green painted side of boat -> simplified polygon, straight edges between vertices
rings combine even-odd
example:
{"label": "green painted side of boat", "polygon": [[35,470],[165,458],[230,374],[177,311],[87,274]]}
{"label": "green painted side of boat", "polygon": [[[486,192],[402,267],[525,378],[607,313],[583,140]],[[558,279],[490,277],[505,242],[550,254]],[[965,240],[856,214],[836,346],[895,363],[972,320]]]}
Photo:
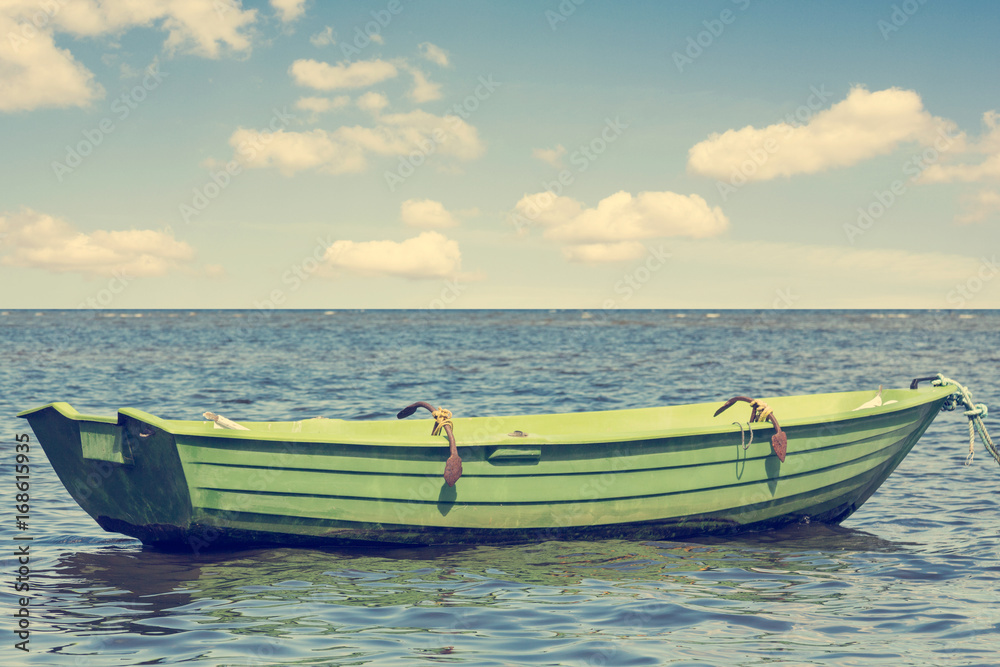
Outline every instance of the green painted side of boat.
{"label": "green painted side of boat", "polygon": [[854,410],[876,395],[868,391],[767,398],[789,439],[784,463],[770,449],[771,423],[753,424],[753,442],[744,450],[736,420],[746,420],[746,405],[713,417],[720,403],[567,414],[456,418],[453,422],[465,473],[452,488],[441,477],[449,451],[445,435],[430,436],[432,420],[372,421],[313,419],[295,422],[240,422],[247,431],[220,429],[213,422],[164,420],[136,409],[122,408],[116,417],[83,416],[66,403],[54,403],[23,412],[61,481],[81,507],[107,530],[134,536],[146,543],[199,550],[209,547],[271,543],[300,544],[367,544],[501,543],[543,539],[614,538],[671,539],[698,534],[753,530],[806,521],[840,523],[870,497],[920,438],[955,387],[948,385],[882,391],[883,406]]}

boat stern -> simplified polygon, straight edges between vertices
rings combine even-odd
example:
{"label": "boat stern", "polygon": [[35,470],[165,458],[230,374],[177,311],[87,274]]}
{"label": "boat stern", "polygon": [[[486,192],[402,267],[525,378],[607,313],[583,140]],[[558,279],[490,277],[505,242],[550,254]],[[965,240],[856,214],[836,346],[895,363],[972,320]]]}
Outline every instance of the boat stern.
{"label": "boat stern", "polygon": [[175,543],[180,541],[190,524],[192,510],[189,493],[172,434],[155,417],[133,410],[110,417],[83,415],[66,403],[58,402],[23,412],[17,415],[26,419],[60,480],[77,503],[105,530],[133,536],[147,543]]}

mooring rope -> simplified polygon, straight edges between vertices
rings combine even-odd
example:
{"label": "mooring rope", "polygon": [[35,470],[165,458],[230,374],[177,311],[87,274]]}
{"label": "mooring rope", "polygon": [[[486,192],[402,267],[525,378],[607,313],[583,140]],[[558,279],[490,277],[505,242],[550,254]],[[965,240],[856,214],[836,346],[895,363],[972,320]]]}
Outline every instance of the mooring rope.
{"label": "mooring rope", "polygon": [[397,414],[397,419],[403,419],[413,414],[417,408],[423,408],[430,412],[436,421],[431,430],[433,436],[439,435],[443,429],[448,438],[450,450],[450,455],[446,462],[444,478],[448,486],[453,486],[462,474],[462,460],[458,452],[454,432],[453,416],[452,412],[444,408],[437,408],[426,402],[420,401],[406,407]]}
{"label": "mooring rope", "polygon": [[751,422],[763,422],[767,420],[769,416],[773,414],[773,410],[766,402],[756,399],[750,402],[752,410]]}
{"label": "mooring rope", "polygon": [[988,415],[988,409],[986,405],[981,403],[974,403],[970,392],[967,388],[956,381],[946,377],[942,374],[938,374],[937,378],[931,382],[934,386],[952,385],[956,387],[957,391],[949,396],[943,405],[942,410],[954,410],[960,406],[965,406],[964,415],[968,418],[970,443],[969,444],[969,453],[966,460],[966,465],[970,465],[974,457],[974,450],[975,436],[977,431],[984,445],[996,461],[1000,465],[1000,454],[987,431],[983,419]]}
{"label": "mooring rope", "polygon": [[[749,403],[751,407],[751,415],[747,425],[751,430],[751,442],[752,440],[752,424],[766,420],[770,421],[776,431],[771,440],[772,448],[780,462],[784,462],[787,450],[787,435],[783,432],[773,411],[764,401],[743,396],[734,396],[726,402],[712,416],[717,416],[739,401]],[[741,425],[741,442],[743,439],[743,431]]]}
{"label": "mooring rope", "polygon": [[442,407],[432,411],[432,415],[435,420],[435,424],[432,430],[432,435],[439,435],[445,426],[453,426],[452,416],[453,417],[452,412]]}

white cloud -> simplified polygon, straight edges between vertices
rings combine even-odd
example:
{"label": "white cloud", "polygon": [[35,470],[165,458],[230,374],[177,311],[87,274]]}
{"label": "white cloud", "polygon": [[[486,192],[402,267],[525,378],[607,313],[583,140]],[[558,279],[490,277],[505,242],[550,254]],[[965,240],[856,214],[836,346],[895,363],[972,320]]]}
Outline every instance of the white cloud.
{"label": "white cloud", "polygon": [[305,132],[283,131],[263,133],[239,127],[231,136],[229,144],[236,150],[235,158],[250,168],[275,167],[287,176],[303,170],[313,169],[332,174],[360,172],[368,168],[368,155],[403,156],[430,145],[433,149],[428,160],[452,159],[466,161],[478,158],[486,150],[475,127],[454,116],[439,117],[420,110],[405,113],[380,115],[374,127],[344,126],[330,132],[320,129]]}
{"label": "white cloud", "polygon": [[409,95],[412,100],[417,103],[421,103],[436,100],[442,98],[441,85],[436,83],[430,82],[422,72],[414,68],[409,68],[414,80],[414,86]]}
{"label": "white cloud", "polygon": [[20,213],[0,215],[0,233],[4,238],[2,263],[11,266],[35,268],[55,273],[75,272],[88,276],[113,275],[116,271],[135,277],[162,275],[191,261],[195,251],[186,243],[175,240],[171,234],[150,230],[109,231],[97,230],[89,234],[81,232],[65,221],[25,208]]}
{"label": "white cloud", "polygon": [[[252,45],[249,29],[257,19],[257,9],[244,10],[238,2],[193,2],[189,0],[163,0],[159,2],[140,2],[136,0],[105,0],[99,4],[93,0],[81,0],[61,4],[61,8],[53,12],[51,23],[56,31],[91,37],[112,33],[119,33],[130,28],[156,26],[168,33],[164,46],[169,53],[182,52],[216,59],[226,50],[239,53],[248,52]],[[38,3],[28,2],[32,10],[37,10]]]}
{"label": "white cloud", "polygon": [[21,37],[22,27],[8,16],[0,16],[0,99],[0,111],[6,112],[23,111],[46,107],[88,106],[105,95],[104,87],[94,81],[94,74],[76,60],[68,50],[55,47],[53,33],[34,30],[31,38]]}
{"label": "white cloud", "polygon": [[271,5],[278,13],[279,18],[284,22],[291,22],[297,19],[304,13],[305,9],[306,0],[270,0]]}
{"label": "white cloud", "polygon": [[875,92],[858,87],[852,89],[846,99],[814,115],[807,124],[797,127],[784,122],[758,129],[750,126],[713,135],[689,149],[688,167],[691,172],[726,180],[738,173],[750,180],[768,180],[776,177],[819,172],[834,167],[846,167],[876,156],[887,154],[906,141],[931,145],[945,133],[953,135],[955,125],[924,110],[921,98],[916,92],[894,88]]}
{"label": "white cloud", "polygon": [[269,134],[239,127],[231,136],[229,143],[236,151],[235,159],[242,161],[249,168],[275,167],[287,177],[301,170],[316,169],[334,174],[364,171],[367,166],[364,146],[357,143],[339,140],[337,132],[329,133],[321,129],[303,132],[288,132],[281,130]]}
{"label": "white cloud", "polygon": [[314,97],[303,97],[298,99],[295,104],[295,108],[305,111],[309,111],[315,113],[321,113],[346,107],[350,102],[350,98],[345,95],[332,98]]}
{"label": "white cloud", "polygon": [[925,183],[979,182],[1000,180],[1000,152],[988,157],[980,162],[973,164],[936,164],[928,166],[921,174],[919,181]]}
{"label": "white cloud", "polygon": [[620,191],[600,201],[595,208],[585,208],[578,202],[568,197],[557,197],[548,192],[527,195],[518,202],[515,209],[518,214],[545,227],[544,238],[572,244],[613,243],[653,238],[676,237],[701,238],[716,236],[724,232],[728,225],[728,220],[719,207],[711,208],[702,197],[694,194],[686,196],[670,192],[641,192],[634,197],[628,192]]}
{"label": "white cloud", "polygon": [[975,144],[975,149],[985,153],[995,153],[1000,152],[1000,113],[995,110],[991,110],[983,114],[984,133]]}
{"label": "white cloud", "polygon": [[566,149],[560,144],[553,148],[543,149],[533,149],[532,156],[546,163],[555,168],[559,169],[563,167],[562,156],[566,154]]}
{"label": "white cloud", "polygon": [[920,174],[921,183],[979,182],[1000,181],[1000,115],[995,111],[989,111],[983,115],[984,133],[977,141],[969,143],[963,156],[967,157],[985,155],[986,157],[973,162],[951,164],[945,163],[936,163],[929,166]]}
{"label": "white cloud", "polygon": [[336,43],[335,35],[332,26],[325,26],[325,29],[313,35],[308,39],[313,46],[320,48],[327,46],[335,45]]}
{"label": "white cloud", "polygon": [[637,259],[643,256],[647,251],[646,247],[641,243],[632,241],[613,243],[586,244],[567,246],[563,248],[564,257],[571,262],[594,264],[598,263],[628,261]]}
{"label": "white cloud", "polygon": [[245,53],[251,49],[250,27],[256,20],[257,10],[245,10],[237,4],[167,0],[156,2],[139,2],[135,0],[74,0],[70,2],[39,2],[31,0],[6,0],[0,16],[0,105],[0,111],[20,111],[46,107],[86,106],[104,96],[104,89],[94,81],[94,74],[77,61],[69,50],[55,46],[55,33],[91,38],[119,34],[133,27],[154,27],[167,32],[164,48],[168,53],[184,52],[216,59],[225,51]]}
{"label": "white cloud", "polygon": [[301,59],[295,61],[288,70],[297,85],[309,87],[319,90],[331,90],[349,88],[363,88],[397,76],[399,72],[394,64],[379,59],[350,63],[342,62],[335,65],[310,59]]}
{"label": "white cloud", "polygon": [[428,199],[410,199],[401,203],[400,219],[407,225],[427,229],[441,229],[458,226],[459,222],[455,215],[445,209],[442,203]]}
{"label": "white cloud", "polygon": [[1000,211],[1000,193],[993,190],[982,190],[964,198],[963,205],[963,212],[954,218],[956,223],[965,224],[982,222],[992,215]]}
{"label": "white cloud", "polygon": [[356,103],[360,109],[376,114],[389,105],[389,101],[385,95],[370,91],[359,97]]}
{"label": "white cloud", "polygon": [[[163,18],[163,26],[169,33],[164,46],[169,53],[180,52],[189,53],[209,58],[219,58],[225,49],[238,53],[248,53],[253,45],[247,30],[256,20],[257,10],[243,10],[239,4],[222,4],[223,10],[218,3],[194,3],[187,0],[174,0],[167,5],[168,9]],[[124,4],[142,4],[119,0]]]}
{"label": "white cloud", "polygon": [[325,258],[330,266],[361,275],[382,275],[416,279],[429,279],[454,277],[460,270],[461,256],[458,243],[437,232],[428,231],[402,242],[384,241],[357,242],[344,240],[336,241],[326,251]]}
{"label": "white cloud", "polygon": [[447,51],[429,42],[425,42],[418,45],[421,56],[427,60],[443,67],[449,67],[450,63]]}
{"label": "white cloud", "polygon": [[[920,173],[917,181],[922,184],[947,183],[984,183],[994,185],[1000,181],[1000,113],[994,110],[983,114],[983,133],[976,139],[962,142],[958,150],[951,150],[947,143],[936,144],[939,154],[934,156],[935,160]],[[962,210],[953,220],[959,224],[979,223],[993,216],[1000,210],[1000,192],[989,188],[983,188],[963,193],[960,200]]]}
{"label": "white cloud", "polygon": [[142,74],[142,70],[137,69],[124,62],[119,65],[119,74],[122,79],[134,79],[138,77]]}
{"label": "white cloud", "polygon": [[24,35],[26,25],[40,32],[61,32],[83,37],[97,37],[110,34],[117,34],[134,27],[156,27],[169,33],[165,45],[168,51],[178,50],[214,58],[225,48],[238,52],[248,51],[252,45],[248,31],[257,18],[257,10],[244,10],[239,2],[196,2],[189,0],[162,0],[155,2],[142,2],[138,0],[74,0],[67,2],[40,3],[34,0],[6,0],[3,14],[18,23],[17,35]]}
{"label": "white cloud", "polygon": [[552,226],[560,224],[579,215],[583,209],[580,203],[569,197],[556,196],[549,191],[524,196],[515,206],[515,211],[532,222],[545,226]]}

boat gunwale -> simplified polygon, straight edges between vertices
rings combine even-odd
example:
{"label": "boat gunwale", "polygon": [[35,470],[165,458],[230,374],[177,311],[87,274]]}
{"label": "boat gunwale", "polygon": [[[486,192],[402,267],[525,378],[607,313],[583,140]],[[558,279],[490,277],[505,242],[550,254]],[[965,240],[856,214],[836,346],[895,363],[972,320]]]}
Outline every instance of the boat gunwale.
{"label": "boat gunwale", "polygon": [[[274,432],[252,429],[246,431],[216,428],[211,421],[168,420],[136,408],[119,408],[117,416],[88,415],[80,413],[67,402],[58,401],[20,412],[16,416],[24,418],[49,408],[74,421],[120,424],[123,416],[148,424],[175,436],[186,436],[219,440],[293,442],[324,444],[414,448],[438,447],[445,436],[424,435],[391,442],[382,437],[377,439],[297,432]],[[596,433],[575,431],[562,434],[519,437],[515,443],[492,434],[483,439],[457,438],[459,447],[507,445],[554,445],[613,444],[682,437],[696,437],[726,433],[735,430],[732,420],[703,426],[664,428],[638,431],[606,430]],[[781,420],[783,430],[796,427],[846,422],[913,409],[944,398],[955,391],[955,385],[926,385],[913,389],[890,389],[912,395],[914,400],[899,400],[895,403],[864,410],[853,409]],[[464,421],[470,426],[489,419],[510,420],[554,416],[593,417],[688,408],[701,405],[707,409],[722,405],[721,401],[611,410],[454,418],[454,423],[459,434]],[[764,402],[779,399],[842,397],[851,394],[869,394],[872,390],[851,391],[764,397]],[[336,418],[323,421],[354,423],[398,423],[393,420],[348,420]],[[304,421],[258,421],[240,420],[240,424],[300,424]],[[755,434],[773,429],[770,423],[754,423],[749,427]],[[429,424],[432,420],[413,420],[408,424]]]}

